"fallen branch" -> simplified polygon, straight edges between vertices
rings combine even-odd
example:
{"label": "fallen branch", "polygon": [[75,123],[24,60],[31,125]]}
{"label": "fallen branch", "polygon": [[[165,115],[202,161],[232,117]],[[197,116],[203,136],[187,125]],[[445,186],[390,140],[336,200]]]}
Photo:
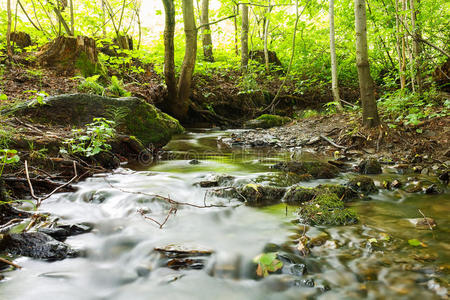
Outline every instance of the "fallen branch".
{"label": "fallen branch", "polygon": [[141,192],[128,191],[117,187],[112,184],[105,178],[104,177],[105,182],[112,188],[120,191],[124,193],[140,195],[151,197],[158,198],[167,202],[172,205],[176,205],[187,206],[198,208],[202,208],[223,207],[228,207],[224,205],[212,205],[214,204],[205,205],[205,198],[204,201],[204,205],[198,205],[186,202],[182,202],[176,201],[168,197],[163,196],[156,194],[152,194]]}
{"label": "fallen branch", "polygon": [[74,161],[73,160],[74,176],[72,179],[56,188],[51,192],[45,196],[43,197],[38,197],[35,195],[33,187],[30,179],[27,160],[25,160],[25,171],[27,180],[30,190],[31,197],[36,200],[37,200],[36,207],[37,208],[39,207],[43,200],[47,199],[57,192],[71,183],[78,177],[76,165],[76,162]]}
{"label": "fallen branch", "polygon": [[160,222],[151,217],[145,215],[145,213],[142,209],[138,209],[138,213],[140,213],[144,218],[153,222],[160,226],[159,227],[161,230],[163,227],[167,222],[171,214],[176,214],[177,210],[177,208],[175,207],[171,207],[163,222]]}
{"label": "fallen branch", "polygon": [[418,209],[419,213],[423,216],[424,220],[426,221],[428,225],[430,230],[433,231],[433,229],[431,225],[426,217],[420,209]]}
{"label": "fallen branch", "polygon": [[21,269],[22,267],[10,261],[0,257],[0,262],[2,262],[9,265],[13,266],[14,268]]}
{"label": "fallen branch", "polygon": [[335,147],[346,150],[347,148],[347,147],[340,145],[337,144],[329,138],[323,135],[320,135],[320,137]]}

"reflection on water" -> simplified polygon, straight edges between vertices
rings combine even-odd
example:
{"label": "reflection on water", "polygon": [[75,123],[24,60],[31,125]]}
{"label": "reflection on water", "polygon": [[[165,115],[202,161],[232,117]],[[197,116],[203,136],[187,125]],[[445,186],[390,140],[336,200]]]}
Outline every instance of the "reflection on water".
{"label": "reflection on water", "polygon": [[[231,174],[236,182],[245,183],[272,172],[269,167],[273,162],[288,158],[293,154],[241,149],[230,150],[217,143],[217,138],[224,133],[207,131],[181,135],[165,148],[174,152],[172,159],[158,162],[149,167],[135,167],[136,171],[122,169],[106,177],[93,177],[80,184],[77,193],[56,195],[44,202],[41,209],[68,223],[94,223],[94,230],[90,233],[69,238],[67,242],[73,247],[86,250],[86,257],[50,263],[21,257],[16,262],[24,268],[5,274],[7,279],[0,283],[0,299],[284,299],[300,299],[309,297],[325,299],[416,299],[433,299],[443,295],[448,282],[449,242],[449,194],[437,196],[397,194],[393,192],[381,192],[370,201],[362,201],[352,204],[362,217],[359,225],[329,228],[304,228],[296,223],[295,207],[280,205],[257,209],[244,206],[239,202],[205,195],[206,190],[194,185],[212,174]],[[212,256],[203,257],[204,268],[200,270],[172,270],[161,264],[161,255],[153,249],[172,244],[195,248],[201,247],[213,250]],[[281,274],[274,274],[263,280],[255,280],[255,267],[252,263],[253,257],[268,249],[278,251],[286,263]],[[163,221],[171,205],[165,201],[148,195],[127,193],[123,191],[157,194],[179,201],[198,205],[209,204],[221,204],[227,207],[198,208],[186,206],[179,207],[175,216],[171,216],[163,229],[139,215],[136,210],[142,209],[153,218]],[[309,256],[303,258],[296,249],[297,238],[305,233],[309,237],[325,236],[327,241],[314,248]],[[416,230],[410,219],[421,217],[417,209],[438,222],[437,231]],[[287,267],[293,264],[306,264],[307,274],[292,274]],[[409,246],[408,239],[416,238],[426,244],[426,248]],[[373,238],[378,240],[374,245],[367,241]],[[307,183],[314,186],[324,180]],[[199,164],[192,163],[192,159],[199,159]],[[332,181],[342,182],[344,177]]]}

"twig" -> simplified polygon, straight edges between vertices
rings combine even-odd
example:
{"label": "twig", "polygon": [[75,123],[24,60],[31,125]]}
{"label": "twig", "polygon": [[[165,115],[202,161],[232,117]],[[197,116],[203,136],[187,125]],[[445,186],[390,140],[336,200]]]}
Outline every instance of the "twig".
{"label": "twig", "polygon": [[25,161],[25,171],[27,180],[30,190],[31,195],[36,201],[37,199],[36,207],[39,207],[43,200],[47,199],[57,192],[63,188],[67,186],[75,180],[78,176],[77,172],[76,163],[77,162],[73,161],[74,175],[72,179],[67,182],[56,188],[51,192],[45,196],[43,197],[38,197],[35,195],[33,187],[30,178],[28,168],[28,163],[26,159]]}
{"label": "twig", "polygon": [[182,202],[176,201],[172,199],[169,197],[162,196],[157,194],[152,194],[141,192],[128,191],[117,187],[113,185],[105,178],[104,179],[105,181],[110,187],[120,191],[124,193],[132,194],[141,195],[158,198],[167,202],[173,205],[180,205],[189,206],[197,208],[202,208],[223,207],[227,207],[223,205],[212,205],[214,204],[206,205],[198,205],[186,202]]}
{"label": "twig", "polygon": [[142,209],[138,209],[138,213],[140,213],[144,218],[153,222],[159,225],[159,228],[162,229],[163,227],[167,222],[171,214],[176,214],[177,210],[177,208],[175,207],[171,207],[163,222],[162,223],[158,221],[151,217],[145,215],[145,213]]}
{"label": "twig", "polygon": [[22,267],[10,261],[0,257],[0,262],[2,262],[6,264],[10,265],[18,269],[21,269]]}
{"label": "twig", "polygon": [[424,220],[426,221],[428,225],[430,230],[433,231],[433,229],[431,225],[426,217],[420,209],[418,209],[419,213],[423,216]]}
{"label": "twig", "polygon": [[335,147],[346,150],[347,148],[347,147],[339,145],[334,142],[329,138],[323,135],[320,135],[321,138],[329,143]]}

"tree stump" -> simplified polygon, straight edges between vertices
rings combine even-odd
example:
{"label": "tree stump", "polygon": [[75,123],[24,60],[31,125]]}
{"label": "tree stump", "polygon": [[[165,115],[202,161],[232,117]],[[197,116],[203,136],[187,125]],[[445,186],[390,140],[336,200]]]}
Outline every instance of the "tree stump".
{"label": "tree stump", "polygon": [[91,76],[99,72],[99,68],[96,44],[94,39],[84,36],[71,37],[61,36],[46,45],[37,53],[37,58],[38,62],[41,66],[54,68],[63,73],[70,75],[77,73],[77,72],[86,77]]}
{"label": "tree stump", "polygon": [[24,32],[23,32],[17,31],[19,32],[11,32],[10,35],[10,39],[12,43],[23,49],[23,48],[31,46],[32,43],[30,35]]}

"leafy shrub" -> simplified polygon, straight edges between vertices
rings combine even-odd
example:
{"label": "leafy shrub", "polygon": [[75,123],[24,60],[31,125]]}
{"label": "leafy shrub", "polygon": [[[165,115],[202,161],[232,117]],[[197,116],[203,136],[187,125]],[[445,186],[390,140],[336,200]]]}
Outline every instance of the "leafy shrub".
{"label": "leafy shrub", "polygon": [[125,89],[123,81],[118,79],[116,76],[112,76],[111,79],[111,83],[108,87],[108,91],[113,95],[111,96],[120,97],[128,97],[132,94]]}
{"label": "leafy shrub", "polygon": [[78,86],[78,90],[81,92],[90,94],[103,95],[105,90],[105,88],[99,83],[98,82],[99,77],[100,79],[100,75],[94,75],[94,76],[83,78],[85,77],[77,77],[82,80]]}
{"label": "leafy shrub", "polygon": [[92,123],[88,124],[85,129],[73,129],[72,132],[74,137],[65,140],[64,142],[67,146],[68,150],[64,149],[60,149],[60,153],[82,154],[80,155],[87,157],[93,156],[103,151],[107,151],[111,149],[111,145],[107,143],[115,136],[114,121],[107,120],[104,118],[94,118]]}

